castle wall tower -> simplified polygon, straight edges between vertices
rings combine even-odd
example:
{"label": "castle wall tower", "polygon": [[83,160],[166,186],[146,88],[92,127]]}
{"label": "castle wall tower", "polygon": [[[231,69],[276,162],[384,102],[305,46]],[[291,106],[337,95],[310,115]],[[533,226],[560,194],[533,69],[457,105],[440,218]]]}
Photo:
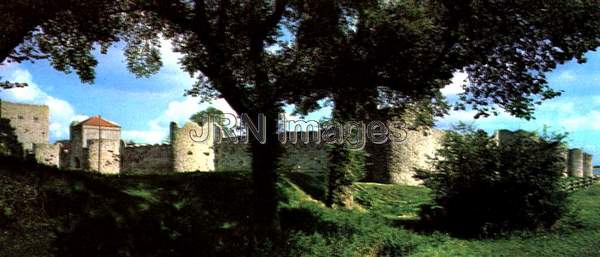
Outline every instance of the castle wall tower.
{"label": "castle wall tower", "polygon": [[[405,130],[406,136],[404,141],[394,141],[390,142],[390,166],[390,182],[394,184],[418,185],[422,182],[413,177],[416,169],[427,169],[431,168],[430,158],[435,157],[437,151],[441,146],[441,142],[445,132],[437,129],[421,129],[417,130]],[[393,134],[395,132],[395,128],[391,128]]]}
{"label": "castle wall tower", "polygon": [[571,149],[569,150],[568,159],[568,170],[569,176],[574,177],[583,177],[583,154],[582,149]]}
{"label": "castle wall tower", "polygon": [[104,174],[120,174],[120,151],[121,145],[120,140],[106,139],[91,139],[87,141],[87,155],[85,156],[87,165],[87,170]]}
{"label": "castle wall tower", "polygon": [[60,167],[60,156],[62,144],[58,143],[56,144],[34,144],[33,149],[36,161],[39,163],[50,166]]}
{"label": "castle wall tower", "polygon": [[99,116],[95,116],[71,126],[70,131],[70,154],[69,168],[77,170],[88,170],[103,173],[111,174],[118,173],[120,168],[120,144],[121,128],[115,123],[103,119]]}
{"label": "castle wall tower", "polygon": [[366,148],[367,156],[365,165],[367,172],[367,180],[375,182],[396,184],[413,185],[419,185],[423,182],[413,177],[416,169],[428,169],[431,165],[429,157],[434,157],[437,151],[441,146],[441,140],[446,132],[432,128],[407,128],[406,121],[399,117],[392,117],[386,121],[388,140],[382,144],[367,143]]}
{"label": "castle wall tower", "polygon": [[177,123],[172,122],[170,125],[170,136],[173,153],[173,171],[178,172],[209,171],[215,171],[214,131],[210,131],[214,126],[210,123],[206,123],[201,127],[197,124],[192,122],[188,122],[181,128],[178,127]]}
{"label": "castle wall tower", "polygon": [[0,118],[6,119],[10,119],[10,124],[15,130],[15,134],[17,135],[18,141],[22,143],[24,150],[30,153],[33,153],[34,144],[48,144],[49,140],[49,110],[48,106],[40,105],[20,104],[8,102],[0,100]]}
{"label": "castle wall tower", "polygon": [[584,153],[583,156],[583,176],[587,177],[591,177],[593,176],[593,172],[592,155],[587,153]]}

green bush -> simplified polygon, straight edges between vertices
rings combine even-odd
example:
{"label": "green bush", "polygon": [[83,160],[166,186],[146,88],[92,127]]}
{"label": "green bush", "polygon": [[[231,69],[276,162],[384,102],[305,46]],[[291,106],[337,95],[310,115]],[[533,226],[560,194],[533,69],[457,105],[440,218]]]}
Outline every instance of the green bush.
{"label": "green bush", "polygon": [[10,125],[10,121],[8,119],[0,118],[0,155],[22,157],[23,155],[23,151],[21,143],[19,143],[17,137],[15,133],[15,129]]}
{"label": "green bush", "polygon": [[485,132],[462,125],[446,135],[437,156],[433,161],[433,171],[417,171],[417,177],[424,180],[425,185],[432,190],[435,206],[424,206],[421,211],[422,218],[452,232],[466,236],[487,236],[517,230],[534,230],[547,228],[553,225],[566,210],[566,193],[561,191],[559,182],[565,163],[563,152],[562,135],[543,136],[539,137],[527,132],[512,133],[510,137],[499,142]]}

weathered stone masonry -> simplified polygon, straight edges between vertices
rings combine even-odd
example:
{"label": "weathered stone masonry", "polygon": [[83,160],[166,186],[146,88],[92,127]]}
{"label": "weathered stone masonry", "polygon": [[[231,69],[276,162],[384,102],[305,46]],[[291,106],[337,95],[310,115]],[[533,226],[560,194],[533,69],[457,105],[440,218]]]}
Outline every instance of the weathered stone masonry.
{"label": "weathered stone masonry", "polygon": [[[323,173],[327,171],[327,153],[323,144],[316,143],[315,140],[310,140],[306,143],[299,141],[289,141],[282,146],[285,148],[286,156],[280,160],[279,164],[280,170],[288,172]],[[215,153],[215,170],[220,171],[249,171],[251,168],[251,159],[247,149],[247,145],[238,143],[225,142],[214,145]],[[297,138],[301,138],[300,134]]]}
{"label": "weathered stone masonry", "polygon": [[34,144],[34,155],[37,162],[50,166],[59,166],[60,158],[60,154],[61,144]]}
{"label": "weathered stone masonry", "polygon": [[408,130],[396,127],[390,122],[387,127],[390,129],[389,134],[393,136],[392,140],[388,140],[385,144],[380,144],[376,145],[372,144],[367,144],[367,176],[370,181],[382,183],[417,185],[422,182],[412,177],[417,169],[427,169],[431,167],[431,158],[435,157],[436,152],[441,146],[441,140],[445,132],[437,129],[426,129]]}
{"label": "weathered stone masonry", "polygon": [[49,106],[12,103],[0,100],[0,118],[9,119],[11,125],[14,129],[18,139],[22,144],[25,151],[32,152],[34,144],[48,144],[49,132]]}
{"label": "weathered stone masonry", "polygon": [[163,174],[173,170],[173,155],[172,146],[168,144],[162,144],[160,145],[126,145],[122,151],[121,161],[122,159],[121,174]]}
{"label": "weathered stone masonry", "polygon": [[[177,172],[250,170],[251,160],[246,145],[233,143],[225,139],[222,143],[215,142],[214,133],[202,133],[214,129],[209,123],[202,126],[189,122],[180,127],[175,123],[170,124],[170,144],[152,145],[126,145],[121,140],[121,129],[117,124],[95,116],[70,126],[70,140],[61,140],[54,144],[48,144],[48,106],[43,106],[16,104],[0,101],[0,117],[10,119],[12,126],[16,128],[17,137],[29,154],[34,155],[38,162],[64,169],[84,170],[109,174],[165,174]],[[434,129],[409,130],[394,127],[394,121],[389,121],[387,125],[394,140],[379,145],[367,144],[367,180],[376,182],[415,185],[421,182],[412,178],[416,169],[425,169],[431,167],[430,159],[441,146],[441,141],[445,131]],[[280,169],[290,172],[304,172],[327,173],[327,153],[324,146],[312,140],[306,144],[302,141],[285,143],[286,155],[279,163]],[[579,149],[564,150],[567,161],[565,173],[575,177],[592,176],[592,156]],[[510,139],[515,132],[501,130],[494,134],[499,143]]]}

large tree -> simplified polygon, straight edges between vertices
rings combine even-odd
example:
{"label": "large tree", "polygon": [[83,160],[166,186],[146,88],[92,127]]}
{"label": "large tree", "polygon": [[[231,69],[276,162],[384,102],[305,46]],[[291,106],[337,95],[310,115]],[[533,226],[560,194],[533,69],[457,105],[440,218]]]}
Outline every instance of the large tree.
{"label": "large tree", "polygon": [[[531,119],[535,104],[561,94],[549,88],[544,74],[561,63],[574,58],[583,63],[583,53],[600,46],[600,0],[585,1],[409,1],[316,1],[298,6],[295,18],[297,40],[294,57],[299,69],[294,69],[287,83],[302,83],[311,94],[296,94],[289,99],[306,110],[316,107],[319,99],[328,97],[334,100],[334,116],[344,119],[349,116],[369,121],[377,111],[376,104],[394,106],[399,112],[420,102],[428,102],[429,106],[426,111],[434,115],[444,114],[444,105],[439,91],[457,71],[467,71],[470,81],[455,108],[462,109],[469,107],[477,111],[477,117],[495,114],[500,107],[516,117]],[[341,163],[333,166],[331,177],[341,182],[341,188],[331,189],[344,193],[344,185],[348,157],[343,159],[343,146],[338,146],[333,156]],[[432,121],[430,116],[417,122],[426,125]],[[348,196],[332,197],[342,199],[341,204]]]}
{"label": "large tree", "polygon": [[[277,230],[276,169],[281,148],[277,140],[277,115],[285,102],[298,103],[306,109],[316,105],[317,100],[330,97],[335,101],[341,113],[354,110],[360,104],[373,110],[381,95],[391,96],[385,100],[402,106],[424,98],[434,102],[440,90],[457,70],[467,70],[471,83],[466,86],[462,101],[484,115],[493,114],[498,106],[519,117],[531,118],[534,103],[559,94],[547,86],[544,73],[553,69],[557,64],[573,58],[583,61],[583,53],[600,45],[600,4],[598,0],[560,1],[523,0],[501,1],[466,0],[462,1],[438,0],[357,1],[277,0],[254,1],[244,0],[121,0],[90,9],[91,14],[75,12],[77,6],[99,1],[58,1],[55,15],[43,15],[32,24],[18,19],[10,26],[11,40],[2,40],[0,58],[19,61],[31,58],[50,58],[53,67],[65,71],[76,70],[84,82],[93,82],[93,68],[96,63],[92,51],[97,41],[103,50],[112,42],[124,38],[129,69],[139,75],[149,75],[161,66],[157,49],[160,37],[171,39],[176,51],[183,54],[181,63],[184,70],[198,77],[198,83],[187,93],[209,97],[224,97],[237,113],[246,113],[254,119],[260,115],[266,115],[264,127],[268,133],[264,140],[252,139],[250,147],[255,195],[254,222],[259,237]],[[1,4],[0,13],[16,13],[18,18],[26,14],[19,10],[15,11],[12,5]],[[52,13],[40,7],[41,13]]]}

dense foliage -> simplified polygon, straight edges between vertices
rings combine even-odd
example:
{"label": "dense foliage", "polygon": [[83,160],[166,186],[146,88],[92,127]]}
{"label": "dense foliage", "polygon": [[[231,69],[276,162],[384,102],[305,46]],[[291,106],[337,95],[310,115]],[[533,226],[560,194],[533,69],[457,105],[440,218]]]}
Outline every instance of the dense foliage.
{"label": "dense foliage", "polygon": [[434,171],[418,171],[417,176],[425,181],[425,185],[431,189],[436,207],[423,208],[422,217],[442,223],[439,224],[452,231],[466,235],[486,235],[518,229],[528,229],[533,230],[550,227],[559,219],[565,210],[566,193],[561,190],[559,182],[565,166],[564,149],[561,143],[563,136],[558,135],[538,137],[528,132],[513,133],[510,137],[500,140],[489,136],[486,132],[461,126],[458,131],[449,132],[444,138],[443,145],[434,161]]}
{"label": "dense foliage", "polygon": [[23,151],[22,146],[17,137],[15,133],[15,129],[10,125],[10,121],[7,119],[0,118],[0,155],[11,156],[23,156]]}
{"label": "dense foliage", "polygon": [[[0,27],[0,60],[20,62],[25,60],[48,59],[55,69],[69,73],[75,71],[83,82],[93,83],[97,61],[93,51],[106,52],[111,44],[121,40],[125,42],[125,54],[129,70],[139,76],[148,76],[158,71],[161,64],[158,48],[162,39],[171,40],[175,51],[182,54],[180,62],[183,69],[199,79],[188,94],[205,98],[223,97],[237,113],[248,113],[253,119],[262,113],[267,116],[265,128],[268,132],[265,142],[251,141],[254,200],[253,216],[258,238],[277,232],[277,161],[283,150],[278,143],[276,118],[285,103],[298,103],[304,106],[313,106],[322,98],[331,98],[339,105],[364,107],[372,111],[380,92],[389,92],[387,101],[399,105],[409,104],[421,99],[437,102],[441,96],[439,89],[448,83],[454,72],[464,70],[469,74],[470,84],[466,85],[462,99],[481,115],[493,114],[499,106],[515,116],[530,118],[537,102],[559,95],[548,86],[544,75],[558,64],[574,58],[584,62],[583,54],[600,46],[600,5],[598,0],[564,1],[452,1],[448,0],[346,1],[307,1],[285,0],[253,1],[156,0],[152,1],[128,0],[20,0],[16,1],[0,1],[0,16],[7,24]],[[340,162],[344,167],[348,158],[341,156]],[[354,112],[353,107],[337,109]]]}
{"label": "dense foliage", "polygon": [[194,114],[190,117],[190,120],[200,125],[200,126],[204,125],[207,121],[212,121],[222,126],[223,125],[224,113],[220,110],[213,107],[209,107],[206,109],[201,111]]}
{"label": "dense foliage", "polygon": [[[41,256],[131,256],[141,257],[164,256],[244,256],[249,240],[244,234],[250,227],[247,213],[250,206],[251,185],[246,175],[237,173],[190,173],[171,176],[104,176],[86,173],[62,171],[28,162],[0,157],[0,256],[22,257]],[[501,239],[483,240],[455,238],[443,233],[415,233],[409,223],[417,220],[416,213],[419,205],[430,202],[427,188],[358,182],[354,186],[356,200],[363,208],[351,211],[325,208],[321,202],[306,195],[307,186],[322,187],[323,180],[304,180],[303,185],[283,182],[278,185],[285,199],[280,206],[284,238],[277,244],[261,249],[262,256],[538,256],[596,256],[600,239],[600,222],[597,217],[600,210],[600,185],[573,193],[570,207],[582,209],[575,217],[563,217],[554,230],[537,234],[514,234]],[[577,226],[572,226],[574,218],[580,222]]]}

